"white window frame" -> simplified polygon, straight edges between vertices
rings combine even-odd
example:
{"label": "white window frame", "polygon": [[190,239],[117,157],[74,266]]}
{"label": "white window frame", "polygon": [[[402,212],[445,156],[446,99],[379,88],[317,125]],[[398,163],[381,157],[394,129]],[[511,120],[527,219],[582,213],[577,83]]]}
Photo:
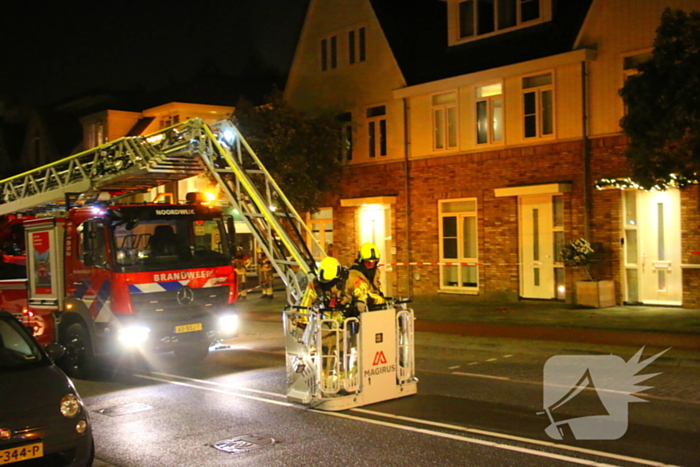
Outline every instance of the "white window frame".
{"label": "white window frame", "polygon": [[[440,263],[479,263],[478,204],[477,198],[463,198],[459,199],[438,200],[439,228],[439,241]],[[457,265],[441,264],[439,268],[439,290],[443,292],[468,293],[478,293],[479,287],[479,268],[476,264],[470,265],[461,264]],[[472,242],[475,255],[467,256],[464,250],[465,241],[464,222],[467,218],[473,219],[474,230]],[[456,217],[456,236],[445,237],[444,226],[444,218]],[[457,253],[457,258],[445,257],[445,240],[455,238]],[[474,210],[454,211],[448,210],[446,206],[450,204],[457,204],[459,203],[474,203]],[[467,277],[463,277],[468,270],[475,278],[473,285],[466,285]],[[456,276],[456,286],[445,283]]]}
{"label": "white window frame", "polygon": [[[378,157],[385,157],[388,153],[388,133],[386,111],[386,105],[378,105],[367,108],[366,114],[368,137],[368,157],[372,159]],[[377,111],[376,115],[369,114]]]}
{"label": "white window frame", "polygon": [[[554,71],[546,71],[539,73],[521,77],[522,117],[522,123],[523,139],[527,140],[547,138],[553,138],[555,134],[556,107],[555,100]],[[546,75],[550,75],[550,83],[547,84],[525,87],[525,80],[540,77]],[[534,94],[535,100],[534,113],[527,113],[526,105],[526,96],[529,94]],[[535,134],[527,136],[528,117],[534,117],[535,127]],[[550,114],[546,115],[544,102],[549,94],[550,104]],[[545,121],[547,117],[549,118],[550,128],[548,133],[544,133]]]}
{"label": "white window frame", "polygon": [[[551,19],[551,0],[451,0],[449,14],[452,18],[450,24],[452,30],[451,37],[451,45],[466,42],[541,23]],[[479,2],[486,4],[493,2],[493,29],[479,33]],[[505,8],[508,4],[514,2],[515,9],[514,23],[507,26],[499,24],[501,6]],[[471,19],[472,23],[471,34],[462,35],[462,11],[470,8],[467,4],[471,4]],[[523,7],[537,2],[538,14],[536,18],[523,20]]]}
{"label": "white window frame", "polygon": [[[499,145],[504,144],[505,136],[505,105],[503,91],[503,82],[498,82],[475,87],[475,104],[474,108],[475,128],[474,140],[477,146],[488,145]],[[485,103],[486,115],[486,122],[480,122],[479,117],[479,109],[480,103]],[[486,126],[486,141],[479,141],[480,133],[479,128],[482,124]],[[500,121],[496,121],[497,116],[495,114],[496,102],[500,102]],[[496,85],[500,86],[499,93],[492,93],[488,91],[490,87],[495,89]],[[496,124],[500,124],[500,135],[495,131]],[[479,95],[483,92],[487,94],[483,98]]]}
{"label": "white window frame", "polygon": [[450,91],[431,95],[432,111],[433,145],[433,151],[444,151],[457,149],[459,145],[458,128],[459,117],[458,114],[458,95],[457,91]]}
{"label": "white window frame", "polygon": [[[318,212],[309,215],[307,222],[307,227],[318,243],[323,249],[326,255],[331,255],[333,242],[333,208],[320,208]],[[324,256],[315,246],[314,242],[310,239],[306,242],[315,260],[320,261]]]}

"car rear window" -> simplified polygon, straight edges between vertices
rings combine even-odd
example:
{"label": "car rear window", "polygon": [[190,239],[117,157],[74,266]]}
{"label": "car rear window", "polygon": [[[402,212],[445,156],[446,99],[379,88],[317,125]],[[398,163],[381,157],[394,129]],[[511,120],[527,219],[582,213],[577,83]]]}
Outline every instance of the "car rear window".
{"label": "car rear window", "polygon": [[21,324],[12,318],[0,320],[0,369],[17,368],[34,365],[42,360],[42,354],[35,341],[28,336],[21,328]]}

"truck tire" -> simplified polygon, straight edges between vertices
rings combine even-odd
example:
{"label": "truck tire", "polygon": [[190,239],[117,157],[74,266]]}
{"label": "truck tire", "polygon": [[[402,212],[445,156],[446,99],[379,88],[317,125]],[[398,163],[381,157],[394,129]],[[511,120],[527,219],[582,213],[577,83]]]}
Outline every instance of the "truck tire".
{"label": "truck tire", "polygon": [[173,349],[174,354],[178,360],[188,363],[195,363],[204,359],[209,353],[209,345],[200,343],[198,344],[191,344],[178,346]]}
{"label": "truck tire", "polygon": [[59,365],[69,377],[80,379],[86,379],[94,372],[94,359],[95,359],[89,334],[84,325],[80,323],[73,323],[66,328],[63,332],[61,342],[67,350],[64,355],[59,361]]}

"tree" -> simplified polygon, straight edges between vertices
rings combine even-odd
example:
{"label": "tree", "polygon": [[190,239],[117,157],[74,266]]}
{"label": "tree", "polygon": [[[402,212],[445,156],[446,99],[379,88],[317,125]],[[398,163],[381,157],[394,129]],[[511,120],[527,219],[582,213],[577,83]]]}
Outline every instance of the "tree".
{"label": "tree", "polygon": [[687,13],[667,8],[662,15],[655,40],[651,58],[637,67],[639,73],[629,77],[620,93],[627,108],[627,113],[620,122],[623,130],[631,139],[625,155],[631,166],[633,180],[644,188],[649,189],[655,186],[664,188],[672,183],[682,188],[700,177],[700,12]]}
{"label": "tree", "polygon": [[280,91],[274,91],[267,99],[268,103],[261,106],[255,106],[245,99],[240,100],[233,114],[236,124],[252,148],[295,208],[302,212],[316,212],[321,206],[323,195],[332,191],[338,184],[342,168],[339,156],[341,152],[341,129],[340,122],[332,116],[309,117],[291,108],[283,99]]}

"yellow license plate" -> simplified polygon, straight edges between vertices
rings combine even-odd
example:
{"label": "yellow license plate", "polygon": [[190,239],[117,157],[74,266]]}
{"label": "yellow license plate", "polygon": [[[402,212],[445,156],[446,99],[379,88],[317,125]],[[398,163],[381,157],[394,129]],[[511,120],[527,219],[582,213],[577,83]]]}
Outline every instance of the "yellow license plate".
{"label": "yellow license plate", "polygon": [[43,443],[36,443],[14,448],[0,450],[0,465],[3,465],[31,459],[43,457]]}
{"label": "yellow license plate", "polygon": [[183,325],[175,327],[175,332],[178,333],[184,333],[188,332],[201,331],[203,328],[201,323],[195,323],[193,324]]}

